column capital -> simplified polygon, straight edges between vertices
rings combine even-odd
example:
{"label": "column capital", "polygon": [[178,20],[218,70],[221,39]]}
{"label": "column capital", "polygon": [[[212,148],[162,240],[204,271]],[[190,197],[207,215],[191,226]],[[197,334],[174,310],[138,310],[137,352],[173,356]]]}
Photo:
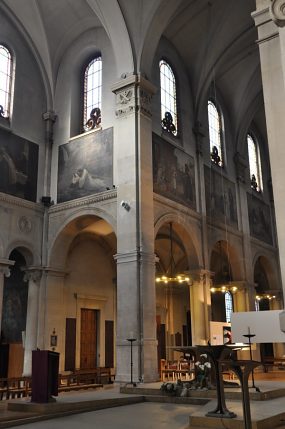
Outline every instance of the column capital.
{"label": "column capital", "polygon": [[274,23],[279,27],[284,27],[285,25],[285,0],[271,0],[271,3],[269,9],[271,17]]}
{"label": "column capital", "polygon": [[1,257],[0,262],[0,273],[2,273],[5,277],[9,277],[11,273],[10,272],[10,266],[13,266],[15,263],[16,262],[8,259],[2,259]]}
{"label": "column capital", "polygon": [[193,270],[189,271],[189,274],[191,278],[192,278],[194,282],[202,282],[207,279],[211,280],[214,277],[215,273],[209,270],[203,269],[195,269],[197,270]]}
{"label": "column capital", "polygon": [[156,259],[156,255],[153,253],[140,251],[138,250],[135,250],[131,251],[122,253],[118,253],[114,255],[114,258],[117,262],[117,264],[124,263],[135,262],[139,260],[142,262],[147,262],[152,264],[155,265]]}
{"label": "column capital", "polygon": [[56,121],[57,117],[57,116],[54,111],[48,111],[44,113],[43,114],[43,119],[46,121],[50,121],[54,123]]}
{"label": "column capital", "polygon": [[39,284],[42,276],[42,268],[40,267],[30,267],[28,268],[23,270],[24,272],[24,276],[23,280],[26,282],[32,281],[36,284]]}
{"label": "column capital", "polygon": [[122,117],[131,114],[135,113],[137,111],[151,118],[151,103],[153,94],[157,91],[154,85],[140,74],[135,75],[130,75],[113,84],[111,89],[116,95],[116,110],[115,112],[117,117]]}

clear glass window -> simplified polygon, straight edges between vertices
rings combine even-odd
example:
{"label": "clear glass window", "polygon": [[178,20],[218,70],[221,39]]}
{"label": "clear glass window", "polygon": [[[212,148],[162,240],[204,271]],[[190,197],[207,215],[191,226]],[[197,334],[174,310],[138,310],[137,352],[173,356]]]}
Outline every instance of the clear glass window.
{"label": "clear glass window", "polygon": [[12,83],[12,58],[11,54],[8,49],[4,46],[0,44],[0,116],[5,118],[9,118],[10,114],[11,93]]}
{"label": "clear glass window", "polygon": [[161,60],[159,64],[160,68],[160,83],[161,105],[161,121],[162,127],[165,131],[169,132],[174,135],[177,135],[177,115],[176,92],[176,83],[174,74],[169,64],[165,61]]}
{"label": "clear glass window", "polygon": [[85,70],[84,79],[84,109],[83,120],[85,132],[101,125],[101,112],[102,90],[102,57],[96,57],[89,63]]}
{"label": "clear glass window", "polygon": [[226,318],[226,322],[229,323],[231,322],[231,315],[233,311],[233,305],[232,294],[228,291],[226,292],[225,293],[225,306]]}
{"label": "clear glass window", "polygon": [[223,157],[222,136],[221,117],[219,112],[216,106],[212,100],[208,100],[208,119],[209,129],[210,149],[211,159],[213,163],[219,166],[223,166]]}
{"label": "clear glass window", "polygon": [[261,192],[262,188],[261,170],[260,165],[260,160],[258,146],[256,141],[251,134],[247,134],[247,142],[248,150],[249,164],[250,176],[251,184],[251,188],[258,192]]}

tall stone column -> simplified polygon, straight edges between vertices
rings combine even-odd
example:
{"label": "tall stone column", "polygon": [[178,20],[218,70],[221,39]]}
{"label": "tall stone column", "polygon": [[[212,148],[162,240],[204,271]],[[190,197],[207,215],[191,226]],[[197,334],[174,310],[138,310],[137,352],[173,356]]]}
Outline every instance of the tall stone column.
{"label": "tall stone column", "polygon": [[112,89],[116,96],[116,114],[117,118],[114,129],[114,157],[117,161],[115,167],[115,182],[117,186],[117,246],[118,252],[116,256],[117,266],[117,366],[116,381],[130,381],[130,343],[126,340],[132,336],[138,340],[133,343],[133,379],[147,382],[156,380],[158,375],[157,370],[157,351],[156,328],[154,232],[152,161],[152,142],[151,99],[154,89],[151,83],[139,75],[131,75],[115,84]]}
{"label": "tall stone column", "polygon": [[40,280],[42,275],[42,271],[38,269],[30,269],[25,272],[24,281],[28,281],[28,298],[27,309],[26,330],[24,348],[24,360],[23,375],[27,376],[31,375],[32,367],[32,350],[36,350],[37,346],[38,315],[39,311],[39,294]]}
{"label": "tall stone column", "polygon": [[192,333],[192,345],[205,345],[210,338],[210,331],[209,326],[210,318],[211,298],[210,294],[211,280],[212,273],[208,271],[204,270],[190,272],[193,282],[190,288],[191,315]]}
{"label": "tall stone column", "polygon": [[280,261],[281,272],[283,288],[283,297],[285,293],[285,189],[284,185],[285,177],[284,167],[285,151],[285,146],[283,143],[285,139],[285,123],[284,119],[285,105],[285,27],[285,0],[256,0],[256,4],[257,10],[252,14],[258,31],[258,42],[260,55],[263,89],[270,160],[276,217],[276,223],[278,238]]}
{"label": "tall stone column", "polygon": [[9,277],[10,275],[10,269],[9,267],[14,265],[15,262],[13,261],[4,259],[0,259],[0,335],[1,333],[2,313],[3,305],[3,301],[4,283],[5,277]]}

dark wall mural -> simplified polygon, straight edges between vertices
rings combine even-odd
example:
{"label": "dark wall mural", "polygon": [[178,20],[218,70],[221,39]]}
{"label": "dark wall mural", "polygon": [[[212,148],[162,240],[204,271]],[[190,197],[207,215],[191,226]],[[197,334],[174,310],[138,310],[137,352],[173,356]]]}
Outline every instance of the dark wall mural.
{"label": "dark wall mural", "polygon": [[108,129],[85,135],[59,147],[58,170],[58,196],[57,201],[62,202],[101,192],[106,190],[106,188],[111,188],[113,184],[113,127]]}
{"label": "dark wall mural", "polygon": [[28,282],[23,282],[24,272],[20,269],[26,265],[24,258],[18,251],[14,250],[11,254],[9,258],[15,261],[15,265],[11,269],[11,276],[5,279],[3,297],[3,308],[1,330],[1,343],[17,343],[22,342],[22,332],[26,330],[27,298],[28,300]]}
{"label": "dark wall mural", "polygon": [[206,207],[207,215],[208,216],[214,219],[236,228],[238,227],[237,210],[235,184],[227,179],[222,175],[210,168],[205,166],[204,172],[205,178]]}
{"label": "dark wall mural", "polygon": [[195,178],[194,158],[167,142],[157,135],[153,133],[153,180],[154,192],[159,194],[195,209],[196,209]]}
{"label": "dark wall mural", "polygon": [[267,243],[271,245],[273,244],[270,209],[269,206],[262,201],[260,199],[249,193],[247,195],[248,209],[250,232],[251,236]]}
{"label": "dark wall mural", "polygon": [[0,191],[8,194],[32,201],[36,201],[37,191],[38,158],[38,145],[4,130],[0,130]]}

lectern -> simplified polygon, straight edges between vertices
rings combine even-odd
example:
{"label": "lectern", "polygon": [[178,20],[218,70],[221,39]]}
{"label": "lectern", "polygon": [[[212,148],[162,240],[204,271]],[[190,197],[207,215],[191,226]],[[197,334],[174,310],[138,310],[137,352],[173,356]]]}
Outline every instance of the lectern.
{"label": "lectern", "polygon": [[59,360],[59,353],[54,352],[47,350],[33,350],[32,353],[32,402],[43,403],[50,402],[54,400],[51,396],[58,396],[58,382]]}

